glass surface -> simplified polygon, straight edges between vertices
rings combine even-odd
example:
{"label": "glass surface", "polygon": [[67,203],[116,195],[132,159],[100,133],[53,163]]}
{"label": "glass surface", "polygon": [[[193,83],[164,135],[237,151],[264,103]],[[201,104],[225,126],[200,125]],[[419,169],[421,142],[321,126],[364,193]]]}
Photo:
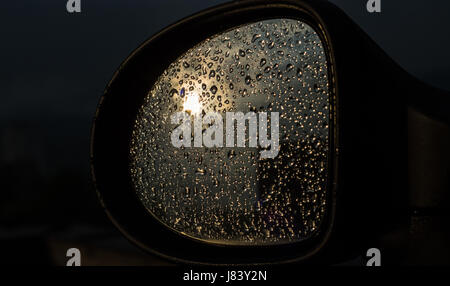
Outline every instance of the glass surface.
{"label": "glass surface", "polygon": [[[189,50],[166,69],[149,92],[136,118],[130,150],[130,172],[137,195],[149,212],[168,227],[184,235],[214,243],[237,244],[280,244],[300,241],[311,237],[319,228],[324,216],[327,201],[327,176],[329,132],[329,83],[326,57],[322,43],[317,33],[305,23],[290,19],[272,19],[246,25],[215,35]],[[249,140],[250,123],[246,121],[247,127],[244,147],[227,147],[226,137],[226,112],[253,112],[257,116],[263,113],[267,114],[268,138],[272,130],[278,129],[279,139],[279,153],[273,158],[261,158],[263,147],[257,139],[256,145]],[[194,121],[210,112],[217,112],[223,116],[223,147],[194,147]],[[171,141],[171,135],[180,124],[173,124],[170,117],[175,113],[184,111],[191,121],[191,147],[175,147]],[[271,112],[279,112],[279,124],[274,127],[270,125],[274,117]],[[211,125],[202,122],[200,126],[203,136]],[[180,139],[189,140],[180,135]]]}

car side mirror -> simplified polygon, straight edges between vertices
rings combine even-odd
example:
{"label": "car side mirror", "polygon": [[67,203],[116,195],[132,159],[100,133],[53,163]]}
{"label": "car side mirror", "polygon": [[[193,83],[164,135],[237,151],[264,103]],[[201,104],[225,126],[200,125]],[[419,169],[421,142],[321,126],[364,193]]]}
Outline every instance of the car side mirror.
{"label": "car side mirror", "polygon": [[[408,220],[410,207],[408,199],[407,109],[411,106],[443,122],[448,122],[448,116],[439,108],[449,100],[442,93],[417,81],[403,71],[366,36],[343,12],[326,1],[275,1],[257,0],[234,2],[215,7],[186,18],[154,35],[131,54],[120,67],[107,87],[98,107],[92,132],[91,158],[93,178],[102,204],[110,218],[126,237],[145,250],[176,261],[209,264],[259,264],[304,261],[342,261],[374,241],[374,236],[380,236]],[[428,92],[434,99],[432,104],[423,103],[422,92]]]}

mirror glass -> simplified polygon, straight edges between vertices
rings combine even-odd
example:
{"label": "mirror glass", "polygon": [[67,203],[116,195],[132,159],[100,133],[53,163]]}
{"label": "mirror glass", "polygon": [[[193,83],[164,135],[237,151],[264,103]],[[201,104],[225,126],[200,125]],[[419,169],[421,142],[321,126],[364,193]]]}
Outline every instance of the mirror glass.
{"label": "mirror glass", "polygon": [[180,234],[212,243],[245,245],[252,244],[264,245],[297,242],[313,236],[319,228],[326,212],[330,103],[329,83],[326,54],[318,34],[310,25],[294,19],[270,19],[237,27],[209,38],[187,51],[167,68],[148,93],[136,118],[130,146],[130,163],[129,170],[136,193],[142,203],[151,214],[166,226]]}

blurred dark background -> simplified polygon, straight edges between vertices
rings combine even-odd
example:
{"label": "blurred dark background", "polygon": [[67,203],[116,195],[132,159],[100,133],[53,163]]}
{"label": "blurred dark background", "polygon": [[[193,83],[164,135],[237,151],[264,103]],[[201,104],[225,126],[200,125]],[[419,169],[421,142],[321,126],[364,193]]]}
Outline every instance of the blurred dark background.
{"label": "blurred dark background", "polygon": [[[82,13],[68,14],[65,0],[27,1],[17,0],[2,3],[0,14],[0,53],[1,57],[0,78],[0,243],[1,264],[39,264],[64,265],[66,250],[71,247],[81,248],[83,265],[113,265],[134,264],[145,265],[166,264],[161,260],[146,255],[126,241],[112,226],[101,209],[90,181],[89,158],[90,127],[97,103],[106,85],[121,62],[146,39],[159,30],[185,16],[226,1],[214,0],[126,0],[82,0]],[[450,5],[449,1],[382,0],[382,13],[369,14],[366,9],[366,0],[332,0],[352,18],[396,61],[410,73],[434,86],[450,90],[450,40],[448,36]]]}

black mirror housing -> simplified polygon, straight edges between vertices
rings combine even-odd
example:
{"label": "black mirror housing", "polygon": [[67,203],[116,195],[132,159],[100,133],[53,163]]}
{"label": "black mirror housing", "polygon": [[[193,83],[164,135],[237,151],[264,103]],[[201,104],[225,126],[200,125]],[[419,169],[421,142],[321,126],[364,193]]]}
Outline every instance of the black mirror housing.
{"label": "black mirror housing", "polygon": [[[337,7],[327,2],[317,1],[282,1],[250,0],[233,2],[209,9],[184,19],[154,35],[133,52],[122,64],[107,87],[98,107],[92,132],[91,151],[92,175],[102,204],[111,220],[128,239],[145,250],[179,262],[214,265],[231,264],[260,264],[308,261],[314,263],[334,263],[353,256],[377,243],[380,237],[408,222],[407,149],[407,109],[409,101],[420,102],[414,95],[427,87],[411,77],[396,64],[360,29]],[[128,168],[130,139],[137,112],[148,92],[166,68],[186,51],[206,39],[218,33],[244,24],[275,18],[298,19],[310,25],[320,36],[327,56],[330,85],[330,140],[329,151],[327,208],[326,215],[319,230],[313,238],[297,243],[272,246],[220,246],[183,237],[164,226],[150,215],[135,195]],[[429,113],[435,113],[432,107],[428,107]]]}

